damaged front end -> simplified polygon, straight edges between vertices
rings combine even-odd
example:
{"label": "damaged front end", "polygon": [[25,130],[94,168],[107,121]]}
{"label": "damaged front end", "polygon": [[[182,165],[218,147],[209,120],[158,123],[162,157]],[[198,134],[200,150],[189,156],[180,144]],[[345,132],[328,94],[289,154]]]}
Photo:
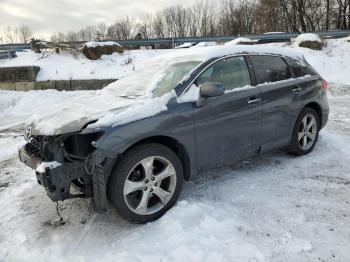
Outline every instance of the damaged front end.
{"label": "damaged front end", "polygon": [[100,131],[99,132],[85,133],[81,132],[52,136],[34,136],[26,138],[28,142],[19,151],[19,157],[22,162],[35,170],[37,182],[45,188],[49,197],[55,202],[73,198],[90,198],[94,197],[94,191],[98,190],[93,186],[96,174],[100,172],[101,167],[98,168],[98,162],[101,162],[101,154],[97,154],[96,150],[92,144],[102,136],[104,132]]}

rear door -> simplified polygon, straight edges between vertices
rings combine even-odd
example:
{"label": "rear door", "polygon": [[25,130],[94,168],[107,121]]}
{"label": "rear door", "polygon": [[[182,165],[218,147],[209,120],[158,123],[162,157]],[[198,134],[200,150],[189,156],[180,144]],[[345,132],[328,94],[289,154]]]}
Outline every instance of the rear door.
{"label": "rear door", "polygon": [[300,84],[300,80],[293,78],[290,70],[285,60],[281,56],[258,55],[253,55],[249,57],[253,66],[257,83],[262,93],[263,105],[262,103],[263,111],[262,136],[261,139],[262,150],[267,150],[283,146],[288,144],[294,121],[302,106],[299,98],[299,94],[302,90],[302,86]]}
{"label": "rear door", "polygon": [[198,86],[206,82],[220,82],[224,87],[226,91],[224,95],[216,97],[208,98],[206,106],[200,107],[196,107],[194,112],[197,159],[197,165],[200,170],[207,170],[211,168],[220,167],[228,165],[239,159],[256,154],[260,144],[260,139],[262,115],[261,94],[258,88],[251,86],[251,79],[249,70],[244,56],[236,56],[223,59],[215,63],[209,67],[196,79],[195,84]]}

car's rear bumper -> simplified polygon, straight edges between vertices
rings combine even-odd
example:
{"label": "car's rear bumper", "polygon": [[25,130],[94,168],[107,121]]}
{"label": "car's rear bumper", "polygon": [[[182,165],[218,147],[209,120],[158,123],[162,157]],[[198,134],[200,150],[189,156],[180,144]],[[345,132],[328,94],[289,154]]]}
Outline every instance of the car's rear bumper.
{"label": "car's rear bumper", "polygon": [[26,149],[26,145],[19,149],[19,155],[20,161],[35,170],[37,181],[41,185],[46,189],[47,193],[51,200],[56,201],[62,201],[66,199],[80,197],[92,197],[86,194],[71,194],[71,186],[74,181],[85,176],[86,175],[83,163],[63,163],[60,165],[55,165],[55,167],[47,167],[43,169],[37,167],[43,162],[39,158],[34,155],[29,153]]}

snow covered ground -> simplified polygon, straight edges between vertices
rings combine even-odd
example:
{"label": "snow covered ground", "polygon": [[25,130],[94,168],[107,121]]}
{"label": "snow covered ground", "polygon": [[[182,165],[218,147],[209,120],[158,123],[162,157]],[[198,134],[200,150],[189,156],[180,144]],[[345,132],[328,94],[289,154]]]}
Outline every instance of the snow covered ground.
{"label": "snow covered ground", "polygon": [[137,64],[158,54],[170,51],[168,50],[147,50],[146,52],[143,50],[127,50],[122,54],[114,53],[108,56],[102,56],[102,58],[98,60],[90,60],[86,58],[81,54],[75,57],[70,54],[66,53],[57,54],[53,53],[49,53],[37,54],[31,51],[21,52],[17,53],[18,57],[13,59],[8,59],[0,60],[0,67],[29,66],[40,66],[41,68],[37,77],[37,81],[79,79],[118,79],[133,71],[133,69]]}
{"label": "snow covered ground", "polygon": [[330,116],[329,123],[320,135],[319,142],[311,154],[297,158],[278,151],[238,164],[235,168],[217,171],[185,184],[183,192],[177,205],[158,221],[144,225],[135,225],[125,222],[112,210],[102,214],[95,213],[89,200],[72,200],[61,203],[59,208],[66,223],[62,226],[58,222],[55,204],[47,197],[43,188],[37,184],[33,171],[20,163],[16,155],[16,150],[23,142],[21,126],[23,122],[36,108],[36,101],[46,101],[41,105],[57,103],[69,97],[78,95],[78,92],[32,91],[27,93],[4,91],[0,93],[0,261],[68,261],[268,261],[348,261],[350,256],[350,130],[350,87],[344,84],[350,84],[350,53],[344,43],[330,40],[325,52],[311,51],[300,48],[312,65],[328,80],[333,83],[329,90]]}

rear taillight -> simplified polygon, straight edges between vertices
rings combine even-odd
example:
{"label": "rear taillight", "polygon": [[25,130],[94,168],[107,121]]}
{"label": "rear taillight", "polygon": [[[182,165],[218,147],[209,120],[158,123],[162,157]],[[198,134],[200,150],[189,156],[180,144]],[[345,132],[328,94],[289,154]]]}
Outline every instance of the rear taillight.
{"label": "rear taillight", "polygon": [[328,82],[326,80],[322,80],[322,89],[326,90],[326,88],[327,90],[329,85]]}

